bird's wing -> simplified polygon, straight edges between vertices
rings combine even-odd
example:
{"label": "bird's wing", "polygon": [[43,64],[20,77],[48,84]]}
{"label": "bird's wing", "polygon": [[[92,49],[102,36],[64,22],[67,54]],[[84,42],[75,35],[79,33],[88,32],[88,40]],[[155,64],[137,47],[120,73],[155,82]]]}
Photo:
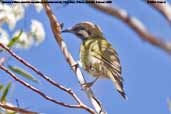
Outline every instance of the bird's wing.
{"label": "bird's wing", "polygon": [[111,45],[105,40],[101,40],[103,41],[99,41],[99,50],[95,49],[92,50],[92,51],[97,54],[94,54],[92,55],[98,59],[103,62],[104,66],[111,72],[108,74],[107,74],[114,83],[117,90],[125,99],[126,97],[126,96],[123,89],[123,78],[121,76],[121,69],[120,60],[119,60],[117,52],[113,49]]}
{"label": "bird's wing", "polygon": [[98,59],[99,59],[107,66],[115,73],[116,73],[118,77],[118,79],[119,77],[122,82],[123,80],[121,76],[121,67],[119,58],[117,53],[112,47],[106,40],[101,40],[97,43],[100,43],[98,44],[99,48],[98,46],[99,49],[97,49],[97,45],[93,47],[92,47],[91,51],[93,51],[92,56],[93,56]]}

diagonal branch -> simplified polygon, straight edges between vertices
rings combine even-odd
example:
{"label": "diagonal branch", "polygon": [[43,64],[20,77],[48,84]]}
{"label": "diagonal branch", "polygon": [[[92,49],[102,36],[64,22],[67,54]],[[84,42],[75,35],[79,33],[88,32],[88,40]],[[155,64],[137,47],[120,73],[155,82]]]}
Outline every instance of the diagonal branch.
{"label": "diagonal branch", "polygon": [[0,69],[7,73],[8,74],[14,79],[21,84],[33,91],[41,96],[47,100],[59,105],[61,105],[65,107],[74,108],[80,108],[80,106],[79,105],[75,105],[65,104],[64,102],[58,101],[52,98],[47,96],[42,92],[38,89],[32,86],[26,82],[22,80],[19,79],[15,74],[10,71],[5,67],[2,65],[0,65]]}
{"label": "diagonal branch", "polygon": [[20,108],[13,106],[8,105],[6,104],[0,103],[0,107],[5,108],[3,109],[9,110],[23,114],[37,114],[39,113],[35,112],[30,111]]}
{"label": "diagonal branch", "polygon": [[3,65],[5,62],[6,61],[6,57],[1,57],[0,60],[0,65]]}
{"label": "diagonal branch", "polygon": [[[0,47],[2,47],[4,49],[12,56],[25,65],[34,71],[39,75],[49,82],[50,83],[55,86],[69,94],[73,97],[78,104],[79,105],[75,105],[65,104],[63,103],[58,101],[58,103],[54,99],[50,98],[43,93],[39,90],[35,88],[23,81],[19,79],[11,72],[5,69],[3,69],[6,73],[11,74],[12,77],[13,75],[13,78],[21,83],[26,86],[26,84],[28,88],[31,87],[30,89],[31,89],[46,99],[57,104],[61,104],[60,105],[71,108],[81,108],[86,110],[92,114],[95,114],[95,112],[90,108],[83,103],[82,102],[78,97],[72,90],[61,85],[52,80],[48,77],[42,73],[26,61],[20,57],[11,50],[6,46],[1,43],[0,42]],[[2,64],[4,63],[5,59],[6,58],[1,58],[0,61],[0,66],[1,64],[0,69],[4,68],[3,67]]]}
{"label": "diagonal branch", "polygon": [[[171,46],[168,45],[168,43],[155,36],[153,36],[141,22],[142,21],[140,21],[134,17],[128,15],[128,13],[126,11],[115,6],[112,7],[107,5],[99,4],[96,3],[92,4],[88,4],[92,7],[102,12],[111,16],[119,18],[120,20],[126,24],[137,33],[140,37],[142,39],[157,47],[158,47],[163,50],[167,52],[168,53],[170,53],[171,51]],[[88,1],[90,0],[86,0]]]}
{"label": "diagonal branch", "polygon": [[14,79],[20,83],[21,84],[33,91],[41,96],[47,100],[56,104],[66,107],[71,108],[75,108],[84,109],[92,114],[96,114],[94,111],[82,103],[81,103],[77,105],[67,104],[63,102],[59,101],[56,100],[48,96],[47,96],[42,92],[38,89],[32,86],[26,82],[24,82],[24,81],[19,79],[15,74],[10,71],[5,67],[2,65],[0,65],[0,69],[2,70],[8,74]]}
{"label": "diagonal branch", "polygon": [[[157,10],[170,22],[171,22],[171,5],[170,4],[166,2],[167,3],[153,3],[147,2],[150,0],[142,0]],[[164,2],[165,1],[167,0],[160,0]]]}
{"label": "diagonal branch", "polygon": [[[70,89],[65,87],[64,86],[57,83],[53,80],[51,79],[36,68],[25,60],[19,56],[11,50],[9,49],[11,48],[9,48],[1,43],[0,42],[0,47],[1,47],[6,50],[9,54],[15,58],[23,64],[34,71],[35,72],[40,76],[51,84],[60,89],[71,95],[75,100],[76,102],[80,104],[81,102],[77,95]],[[5,59],[6,58],[1,58],[0,60],[0,64],[4,63]]]}
{"label": "diagonal branch", "polygon": [[[90,88],[86,88],[82,85],[86,83],[86,82],[82,74],[80,69],[76,67],[71,67],[76,64],[76,63],[72,56],[68,50],[66,45],[61,36],[61,29],[60,25],[55,16],[51,10],[51,9],[48,3],[44,4],[43,5],[47,15],[49,17],[50,25],[51,23],[51,28],[55,37],[56,40],[61,50],[62,51],[65,58],[68,63],[69,64],[76,75],[78,79],[80,84],[86,93],[91,103],[94,107],[97,113],[100,114],[104,114],[106,113],[103,109],[101,104],[100,103],[94,95],[92,90]],[[46,0],[41,0],[44,1]]]}

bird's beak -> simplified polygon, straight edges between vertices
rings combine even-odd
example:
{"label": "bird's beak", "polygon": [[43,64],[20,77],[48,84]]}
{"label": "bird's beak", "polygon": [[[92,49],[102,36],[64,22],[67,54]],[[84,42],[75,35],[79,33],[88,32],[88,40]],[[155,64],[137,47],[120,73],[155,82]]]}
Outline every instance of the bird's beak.
{"label": "bird's beak", "polygon": [[62,33],[67,32],[71,32],[72,34],[73,31],[70,27],[69,29],[65,29],[61,31]]}

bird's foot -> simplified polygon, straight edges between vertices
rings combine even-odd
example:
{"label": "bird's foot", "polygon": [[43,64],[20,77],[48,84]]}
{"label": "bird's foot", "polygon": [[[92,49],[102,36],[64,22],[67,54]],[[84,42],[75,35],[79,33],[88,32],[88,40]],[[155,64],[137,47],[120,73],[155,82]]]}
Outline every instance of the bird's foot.
{"label": "bird's foot", "polygon": [[80,64],[76,63],[72,65],[71,66],[71,67],[76,69],[76,67],[77,69],[79,65]]}
{"label": "bird's foot", "polygon": [[64,26],[64,25],[63,21],[61,24],[60,22],[60,26],[62,30]]}
{"label": "bird's foot", "polygon": [[71,68],[75,70],[79,67],[79,63],[77,62],[75,63],[72,65],[71,64]]}
{"label": "bird's foot", "polygon": [[83,89],[84,88],[88,88],[87,89],[93,86],[93,84],[97,81],[98,77],[96,77],[96,79],[91,82],[89,82],[82,84]]}
{"label": "bird's foot", "polygon": [[83,84],[82,83],[82,87],[87,89],[91,87],[93,87],[91,86],[95,83],[93,82],[88,82]]}
{"label": "bird's foot", "polygon": [[80,61],[75,61],[77,62],[70,66],[76,70],[79,66],[82,67],[82,65]]}

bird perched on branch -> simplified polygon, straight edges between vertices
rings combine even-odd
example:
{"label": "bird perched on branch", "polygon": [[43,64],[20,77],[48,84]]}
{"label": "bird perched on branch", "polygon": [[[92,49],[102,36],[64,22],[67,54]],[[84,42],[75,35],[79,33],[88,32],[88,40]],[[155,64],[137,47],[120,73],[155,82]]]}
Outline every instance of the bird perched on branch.
{"label": "bird perched on branch", "polygon": [[82,43],[80,49],[80,61],[81,65],[85,71],[86,70],[89,74],[97,78],[95,80],[89,83],[87,83],[87,86],[91,86],[95,83],[97,79],[104,78],[106,78],[111,79],[114,84],[116,89],[124,99],[127,99],[127,97],[124,91],[123,86],[123,79],[121,76],[121,67],[119,58],[117,53],[114,48],[112,48],[111,44],[105,39],[101,30],[100,27],[90,22],[81,22],[68,29],[63,30],[62,32],[69,32],[75,34],[78,38],[82,40]]}

